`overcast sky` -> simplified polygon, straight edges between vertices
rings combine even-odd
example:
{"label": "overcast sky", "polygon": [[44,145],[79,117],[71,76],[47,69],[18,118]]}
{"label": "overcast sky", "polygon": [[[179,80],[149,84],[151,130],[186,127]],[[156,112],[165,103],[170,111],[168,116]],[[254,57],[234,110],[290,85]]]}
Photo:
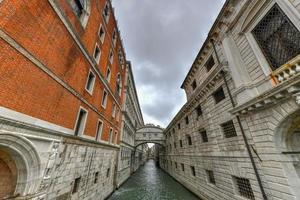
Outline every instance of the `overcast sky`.
{"label": "overcast sky", "polygon": [[186,101],[185,93],[180,87],[210,29],[225,0],[113,0],[113,5],[115,9],[115,13],[125,48],[127,60],[131,61],[139,99],[141,106],[145,123],[153,123],[161,126],[166,127],[182,106]]}

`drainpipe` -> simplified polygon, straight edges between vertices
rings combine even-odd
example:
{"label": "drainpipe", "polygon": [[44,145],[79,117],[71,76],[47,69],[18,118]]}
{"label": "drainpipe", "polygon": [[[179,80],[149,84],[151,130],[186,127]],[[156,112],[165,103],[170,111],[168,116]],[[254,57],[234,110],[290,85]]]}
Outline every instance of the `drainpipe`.
{"label": "drainpipe", "polygon": [[[266,200],[268,199],[264,189],[263,186],[261,178],[258,172],[257,167],[254,160],[253,155],[251,151],[250,146],[249,144],[245,133],[239,116],[237,114],[236,116],[237,120],[242,134],[245,145],[250,158],[251,162],[253,168],[259,185],[264,200]],[[229,88],[229,87],[228,83],[226,79],[225,73],[222,69],[221,73],[226,87],[226,88],[230,98],[231,103],[234,109],[236,106],[236,105],[233,99],[233,97]],[[220,63],[220,60],[216,50],[215,44],[213,40],[211,40],[213,47],[218,63]]]}

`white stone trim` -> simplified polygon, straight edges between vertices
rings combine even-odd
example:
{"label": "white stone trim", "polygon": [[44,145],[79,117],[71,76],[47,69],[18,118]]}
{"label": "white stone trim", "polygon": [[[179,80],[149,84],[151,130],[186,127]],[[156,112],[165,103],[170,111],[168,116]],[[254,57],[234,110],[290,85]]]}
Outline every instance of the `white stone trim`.
{"label": "white stone trim", "polygon": [[[102,96],[101,105],[103,108],[106,108],[107,104],[108,94],[106,90],[104,88]],[[104,98],[104,94],[106,93],[105,99],[102,98]]]}
{"label": "white stone trim", "polygon": [[115,101],[116,101],[118,106],[121,108],[121,106],[118,102],[109,86],[106,82],[104,78],[102,76],[94,63],[89,55],[88,51],[85,48],[69,23],[56,3],[55,0],[48,0],[49,3],[60,19],[75,42],[78,46],[84,56],[90,64],[91,66],[94,70],[105,87],[112,96]]}
{"label": "white stone trim", "polygon": [[[0,29],[0,38],[4,40],[6,42],[17,51],[34,64],[36,65],[36,67],[43,71],[45,73],[60,85],[77,98],[85,104],[90,107],[90,109],[97,113],[99,115],[104,118],[106,117],[91,104],[85,99],[76,91],[61,79],[54,74],[51,70],[40,61],[31,54],[27,50],[22,47],[12,38]],[[112,96],[118,106],[120,107],[120,106],[118,102],[113,95]],[[111,91],[109,89],[110,94],[112,94]],[[99,78],[104,81],[101,77]],[[98,73],[97,71],[94,72]]]}
{"label": "white stone trim", "polygon": [[[91,96],[93,93],[95,83],[96,77],[92,70],[89,70],[89,72],[87,78],[85,89]],[[90,90],[87,88],[89,80],[90,74],[93,74],[93,79],[91,85],[91,89]]]}
{"label": "white stone trim", "polygon": [[[102,44],[103,44],[105,39],[106,33],[104,28],[103,27],[102,22],[99,27],[98,34],[98,36]],[[103,38],[100,37],[100,32],[101,28],[103,30],[104,34]]]}
{"label": "white stone trim", "polygon": [[0,106],[0,117],[7,119],[8,119],[35,126],[63,133],[71,135],[75,134],[74,133],[74,131],[70,129],[54,124],[37,118],[21,113],[4,107]]}
{"label": "white stone trim", "polygon": [[82,110],[86,112],[86,116],[83,122],[82,129],[78,134],[77,136],[87,136],[84,134],[85,130],[86,123],[88,116],[88,110],[84,108],[81,106],[80,105],[78,112],[77,111],[76,123],[75,123],[73,131],[73,132],[75,136],[76,127],[78,122],[80,111]]}
{"label": "white stone trim", "polygon": [[[96,141],[102,141],[101,137],[102,137],[103,132],[104,122],[102,120],[98,119],[97,124],[96,133],[95,137]],[[99,128],[99,121],[101,124],[101,131]]]}
{"label": "white stone trim", "polygon": [[109,130],[109,138],[108,139],[110,144],[113,144],[113,140],[112,142],[113,139],[113,136],[114,132],[112,127],[110,127]]}
{"label": "white stone trim", "polygon": [[[93,57],[97,64],[99,64],[101,56],[102,53],[100,48],[98,44],[99,43],[96,43],[94,48]],[[100,50],[99,51],[99,54],[96,58],[95,55],[96,49]]]}
{"label": "white stone trim", "polygon": [[17,185],[16,187],[15,194],[20,194],[25,197],[27,194],[32,194],[36,193],[39,187],[42,177],[41,160],[36,148],[33,143],[26,138],[22,136],[8,133],[4,131],[0,131],[0,147],[4,147],[6,148],[16,164],[18,173]]}
{"label": "white stone trim", "polygon": [[268,76],[272,73],[272,69],[266,58],[254,37],[252,33],[251,32],[255,27],[263,18],[272,7],[277,3],[277,4],[283,11],[286,15],[288,17],[298,30],[300,30],[300,14],[297,10],[289,1],[275,0],[269,4],[255,21],[255,22],[251,24],[245,34],[246,37],[259,63],[260,64],[265,75]]}

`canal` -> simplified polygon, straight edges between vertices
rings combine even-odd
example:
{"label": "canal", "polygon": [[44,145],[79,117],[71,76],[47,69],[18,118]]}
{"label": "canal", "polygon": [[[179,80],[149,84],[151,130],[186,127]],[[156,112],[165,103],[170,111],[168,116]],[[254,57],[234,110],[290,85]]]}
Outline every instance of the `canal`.
{"label": "canal", "polygon": [[129,180],[122,185],[108,200],[199,200],[198,198],[177,182],[171,177],[166,173],[160,169],[156,167],[154,160],[149,160],[148,162],[129,178]]}

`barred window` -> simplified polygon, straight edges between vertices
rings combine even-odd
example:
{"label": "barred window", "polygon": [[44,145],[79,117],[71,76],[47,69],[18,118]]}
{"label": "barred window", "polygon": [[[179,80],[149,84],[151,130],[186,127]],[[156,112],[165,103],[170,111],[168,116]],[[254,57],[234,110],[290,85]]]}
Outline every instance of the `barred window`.
{"label": "barred window", "polygon": [[206,130],[201,130],[200,133],[202,140],[203,144],[204,143],[208,142],[208,139]]}
{"label": "barred window", "polygon": [[209,72],[215,64],[213,56],[210,56],[210,57],[207,61],[205,65],[206,66],[207,72]]}
{"label": "barred window", "polygon": [[222,87],[221,87],[218,89],[212,94],[214,98],[216,104],[223,100],[224,98],[225,100],[225,95],[224,91]]}
{"label": "barred window", "polygon": [[215,173],[211,170],[206,170],[207,178],[208,182],[215,185],[216,184],[214,174]]}
{"label": "barred window", "polygon": [[197,115],[198,117],[202,115],[203,114],[201,105],[198,105],[196,108]]}
{"label": "barred window", "polygon": [[181,165],[182,171],[185,171],[184,164],[182,162]]}
{"label": "barred window", "polygon": [[234,124],[232,120],[229,121],[222,124],[221,123],[221,127],[222,127],[225,138],[229,138],[237,136],[236,130],[235,129]]}
{"label": "barred window", "polygon": [[273,71],[275,70],[296,56],[300,53],[300,32],[284,13],[276,3],[253,30],[252,32],[255,38],[271,66]]}
{"label": "barred window", "polygon": [[255,199],[254,195],[249,179],[242,178],[238,177],[234,177],[234,181],[236,185],[236,188],[239,193],[239,195],[240,195],[246,198],[253,200]]}

